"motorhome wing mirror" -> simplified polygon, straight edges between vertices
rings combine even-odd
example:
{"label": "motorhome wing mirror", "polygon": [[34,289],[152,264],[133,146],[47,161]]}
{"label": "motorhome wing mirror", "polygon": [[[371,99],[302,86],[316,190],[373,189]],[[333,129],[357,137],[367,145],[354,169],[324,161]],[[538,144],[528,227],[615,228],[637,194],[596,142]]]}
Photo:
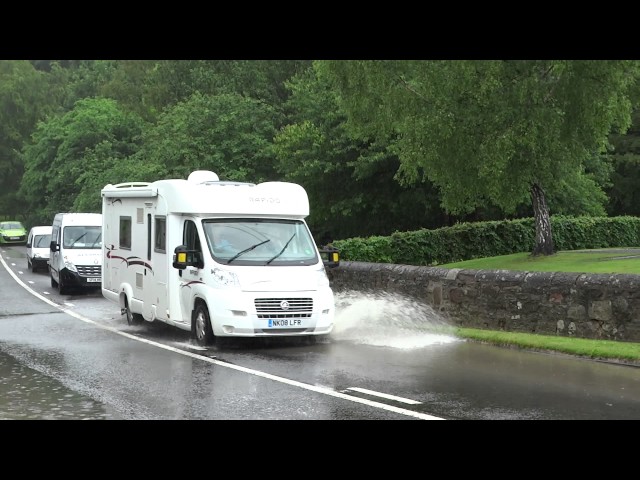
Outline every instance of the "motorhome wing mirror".
{"label": "motorhome wing mirror", "polygon": [[175,248],[174,253],[173,263],[173,267],[181,270],[186,268],[188,266],[194,266],[197,268],[203,268],[204,264],[201,252],[194,250],[189,250],[186,245],[180,245]]}
{"label": "motorhome wing mirror", "polygon": [[50,242],[50,250],[55,252],[59,250],[59,244],[54,240]]}
{"label": "motorhome wing mirror", "polygon": [[174,268],[182,270],[185,269],[188,264],[188,250],[186,245],[179,245],[174,249],[173,266]]}
{"label": "motorhome wing mirror", "polygon": [[322,257],[325,267],[330,268],[334,268],[339,266],[339,250],[333,247],[324,247],[319,250]]}

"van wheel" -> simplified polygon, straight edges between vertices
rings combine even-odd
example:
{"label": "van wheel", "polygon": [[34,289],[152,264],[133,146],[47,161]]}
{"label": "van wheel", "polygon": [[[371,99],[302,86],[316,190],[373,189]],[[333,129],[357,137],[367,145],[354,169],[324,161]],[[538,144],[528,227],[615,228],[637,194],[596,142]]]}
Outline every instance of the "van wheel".
{"label": "van wheel", "polygon": [[203,303],[199,303],[196,307],[194,317],[192,323],[192,329],[193,335],[200,346],[207,346],[213,344],[215,339],[212,329],[209,312],[205,304]]}
{"label": "van wheel", "polygon": [[130,325],[135,325],[140,323],[143,318],[140,314],[133,313],[131,310],[129,306],[128,300],[125,296],[125,312],[127,323]]}

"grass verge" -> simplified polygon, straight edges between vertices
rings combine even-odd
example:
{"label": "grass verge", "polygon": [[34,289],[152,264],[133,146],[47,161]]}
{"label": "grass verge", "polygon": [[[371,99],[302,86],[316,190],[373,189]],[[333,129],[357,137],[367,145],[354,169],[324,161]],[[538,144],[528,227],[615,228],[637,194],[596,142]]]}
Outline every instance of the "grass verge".
{"label": "grass verge", "polygon": [[[560,252],[550,256],[540,257],[533,257],[528,253],[520,253],[503,256],[477,259],[453,263],[439,266],[445,268],[458,268],[484,270],[489,269],[498,269],[520,271],[555,271],[560,272],[640,274],[640,249],[602,249]],[[461,338],[507,347],[514,347],[536,351],[561,353],[591,359],[640,366],[640,343],[609,340],[600,340],[522,333],[460,328],[456,328],[453,334]]]}
{"label": "grass verge", "polygon": [[640,366],[640,343],[627,342],[611,340],[600,340],[553,336],[512,332],[507,332],[462,328],[455,328],[453,334],[461,338],[499,346],[513,347],[536,351],[561,353],[596,360],[608,361]]}

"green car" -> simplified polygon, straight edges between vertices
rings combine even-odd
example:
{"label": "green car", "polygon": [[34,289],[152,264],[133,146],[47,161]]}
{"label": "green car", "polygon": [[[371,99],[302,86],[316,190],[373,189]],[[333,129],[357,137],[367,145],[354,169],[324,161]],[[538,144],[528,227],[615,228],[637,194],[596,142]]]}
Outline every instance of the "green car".
{"label": "green car", "polygon": [[27,231],[21,222],[17,221],[0,221],[0,245],[8,245],[12,244],[25,245],[27,242]]}

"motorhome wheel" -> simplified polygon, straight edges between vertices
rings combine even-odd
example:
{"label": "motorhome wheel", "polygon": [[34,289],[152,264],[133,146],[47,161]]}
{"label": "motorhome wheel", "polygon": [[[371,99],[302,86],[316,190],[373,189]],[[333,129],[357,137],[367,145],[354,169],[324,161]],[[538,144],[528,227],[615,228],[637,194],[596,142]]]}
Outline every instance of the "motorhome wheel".
{"label": "motorhome wheel", "polygon": [[206,346],[211,345],[214,341],[214,336],[211,325],[209,313],[207,307],[203,303],[199,303],[196,308],[195,313],[195,317],[193,322],[193,326],[197,343],[202,346]]}

